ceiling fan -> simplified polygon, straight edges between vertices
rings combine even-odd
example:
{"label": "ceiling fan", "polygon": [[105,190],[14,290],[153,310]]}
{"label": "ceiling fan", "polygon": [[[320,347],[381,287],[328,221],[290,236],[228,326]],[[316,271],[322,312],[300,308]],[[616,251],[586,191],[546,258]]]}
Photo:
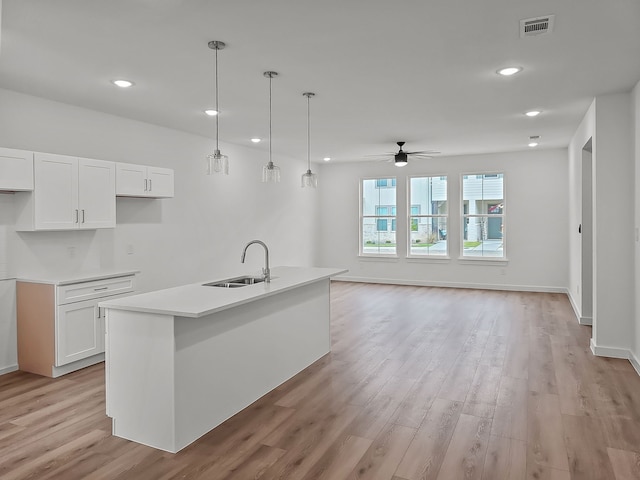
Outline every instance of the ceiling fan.
{"label": "ceiling fan", "polygon": [[395,166],[400,167],[407,165],[409,156],[420,158],[434,158],[432,156],[441,152],[426,150],[428,151],[404,151],[402,147],[404,146],[405,142],[403,141],[396,142],[399,147],[398,152],[385,154],[383,155],[386,157],[393,155],[393,159],[387,161],[393,161]]}

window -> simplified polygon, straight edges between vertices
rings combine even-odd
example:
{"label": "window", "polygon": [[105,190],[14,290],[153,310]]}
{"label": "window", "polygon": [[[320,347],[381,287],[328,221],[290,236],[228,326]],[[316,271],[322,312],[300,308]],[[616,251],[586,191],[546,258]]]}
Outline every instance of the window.
{"label": "window", "polygon": [[447,203],[447,176],[443,177],[411,177],[409,184],[409,233],[408,237],[410,242],[409,255],[414,256],[444,256],[448,255],[447,246],[447,222],[448,218]]}
{"label": "window", "polygon": [[396,255],[396,178],[377,178],[375,179],[362,179],[361,184],[361,211],[360,254],[371,255]]}
{"label": "window", "polygon": [[483,174],[481,175],[464,175],[462,181],[463,257],[486,257],[505,258],[504,237],[504,174]]}

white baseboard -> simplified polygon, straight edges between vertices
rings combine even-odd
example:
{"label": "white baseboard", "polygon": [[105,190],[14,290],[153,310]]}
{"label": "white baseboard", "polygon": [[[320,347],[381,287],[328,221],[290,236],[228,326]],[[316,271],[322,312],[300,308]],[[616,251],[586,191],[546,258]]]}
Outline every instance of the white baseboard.
{"label": "white baseboard", "polygon": [[331,280],[349,282],[399,285],[422,286],[473,289],[513,291],[539,292],[550,293],[566,293],[566,288],[562,287],[535,286],[525,285],[486,284],[429,281],[396,279],[364,277],[347,276],[341,275],[332,278]]}
{"label": "white baseboard", "polygon": [[632,365],[640,377],[640,362],[633,352],[629,352],[629,360]]}
{"label": "white baseboard", "polygon": [[593,322],[593,321],[592,317],[579,317],[578,321],[580,325],[583,325],[592,326]]}
{"label": "white baseboard", "polygon": [[16,364],[17,365],[13,365],[5,367],[0,368],[0,375],[2,375],[10,373],[18,370],[18,365]]}
{"label": "white baseboard", "polygon": [[55,378],[80,369],[105,361],[105,353],[101,353],[84,359],[79,360],[69,364],[57,367],[52,365],[52,377]]}
{"label": "white baseboard", "polygon": [[599,346],[595,344],[595,343],[592,337],[590,340],[590,347],[593,354],[597,356],[607,357],[614,358],[625,359],[629,360],[631,353],[628,349],[615,347],[609,347]]}
{"label": "white baseboard", "polygon": [[582,318],[581,312],[574,298],[570,289],[566,288],[565,292],[569,300],[577,320],[579,324],[582,324],[581,320]]}

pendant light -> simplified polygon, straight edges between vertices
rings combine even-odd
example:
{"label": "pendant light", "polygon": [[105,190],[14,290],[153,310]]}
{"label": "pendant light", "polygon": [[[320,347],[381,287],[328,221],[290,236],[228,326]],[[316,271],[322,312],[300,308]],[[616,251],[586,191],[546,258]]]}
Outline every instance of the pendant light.
{"label": "pendant light", "polygon": [[276,183],[280,182],[280,168],[275,165],[272,160],[272,79],[279,74],[273,71],[264,71],[264,76],[269,78],[269,162],[263,166],[262,178],[262,182],[269,183]]}
{"label": "pendant light", "polygon": [[301,180],[301,188],[317,188],[317,174],[312,173],[310,166],[311,165],[310,160],[310,98],[316,95],[315,93],[309,92],[304,92],[303,96],[307,97],[307,152],[308,168],[306,172],[302,175]]}
{"label": "pendant light", "polygon": [[223,41],[210,41],[208,44],[209,48],[215,50],[215,115],[216,131],[215,129],[216,146],[214,153],[207,156],[206,165],[206,175],[218,174],[229,175],[229,167],[228,156],[222,155],[219,149],[219,119],[218,94],[218,51],[224,49],[226,45]]}

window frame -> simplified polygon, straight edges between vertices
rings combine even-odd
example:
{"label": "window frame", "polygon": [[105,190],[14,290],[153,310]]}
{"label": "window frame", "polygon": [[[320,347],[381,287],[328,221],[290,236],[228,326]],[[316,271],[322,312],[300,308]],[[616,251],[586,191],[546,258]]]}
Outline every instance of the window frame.
{"label": "window frame", "polygon": [[[447,174],[420,174],[407,176],[407,185],[406,189],[407,195],[407,221],[406,230],[407,236],[406,257],[412,259],[435,260],[450,258],[449,228],[450,222],[449,179]],[[447,234],[445,240],[446,249],[444,255],[434,254],[429,253],[425,254],[411,254],[411,231],[413,218],[445,218],[447,227]],[[415,178],[429,178],[441,181],[446,181],[446,194],[447,210],[446,214],[412,214],[412,209],[415,205],[420,206],[411,202],[411,181]]]}
{"label": "window frame", "polygon": [[[506,223],[507,215],[506,182],[507,174],[503,171],[485,171],[487,172],[467,173],[460,173],[460,239],[459,243],[460,253],[459,260],[466,262],[468,261],[472,262],[499,263],[507,262],[507,232]],[[488,228],[488,218],[501,218],[501,246],[502,256],[482,255],[465,255],[464,243],[465,241],[465,232],[466,220],[469,218],[487,218],[487,230]],[[497,178],[502,178],[502,212],[498,214],[484,213],[475,213],[473,214],[465,213],[464,181],[471,179],[494,179]],[[495,200],[490,198],[484,199],[484,192],[481,201],[488,204]]]}
{"label": "window frame", "polygon": [[[361,177],[359,180],[359,230],[358,238],[359,244],[358,252],[359,257],[386,258],[398,258],[397,230],[389,230],[389,226],[393,226],[394,220],[397,226],[397,211],[398,199],[397,176],[383,175],[384,176]],[[394,232],[396,239],[394,251],[389,253],[381,252],[364,252],[364,240],[363,236],[364,230],[364,220],[368,218],[375,219],[375,225],[377,230],[379,219],[388,220],[386,232]],[[363,210],[364,208],[364,183],[368,180],[375,180],[376,182],[374,186],[375,190],[395,188],[395,205],[389,203],[374,205],[374,210],[377,214],[379,208],[384,207],[390,209],[389,213],[384,215],[365,215]],[[391,185],[379,185],[378,180],[388,180],[391,179]]]}

